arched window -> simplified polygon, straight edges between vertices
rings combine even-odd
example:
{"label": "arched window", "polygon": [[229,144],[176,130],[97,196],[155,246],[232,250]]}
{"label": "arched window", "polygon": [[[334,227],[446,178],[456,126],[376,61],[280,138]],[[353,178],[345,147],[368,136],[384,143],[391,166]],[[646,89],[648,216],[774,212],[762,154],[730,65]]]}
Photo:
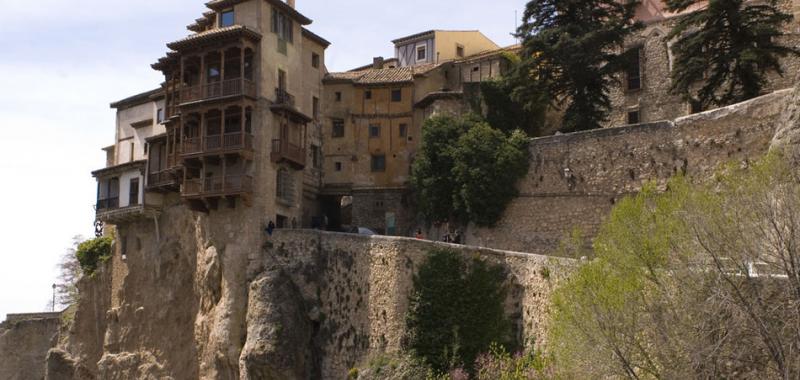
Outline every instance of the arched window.
{"label": "arched window", "polygon": [[293,204],[294,200],[294,195],[293,182],[291,174],[289,170],[285,168],[278,169],[277,178],[277,189],[276,193],[278,199],[288,203]]}

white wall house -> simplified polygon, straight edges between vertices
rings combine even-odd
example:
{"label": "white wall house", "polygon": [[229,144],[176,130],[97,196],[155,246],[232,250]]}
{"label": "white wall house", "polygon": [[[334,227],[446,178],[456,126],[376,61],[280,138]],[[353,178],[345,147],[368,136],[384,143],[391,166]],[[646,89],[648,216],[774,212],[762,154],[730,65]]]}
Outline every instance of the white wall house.
{"label": "white wall house", "polygon": [[98,180],[97,201],[96,210],[98,219],[104,222],[115,224],[145,215],[146,216],[159,208],[161,201],[157,194],[148,194],[145,190],[145,182],[147,151],[147,139],[166,132],[163,123],[164,99],[160,89],[139,94],[112,104],[111,107],[117,110],[115,139],[115,144],[105,149],[107,157],[107,167],[91,173]]}

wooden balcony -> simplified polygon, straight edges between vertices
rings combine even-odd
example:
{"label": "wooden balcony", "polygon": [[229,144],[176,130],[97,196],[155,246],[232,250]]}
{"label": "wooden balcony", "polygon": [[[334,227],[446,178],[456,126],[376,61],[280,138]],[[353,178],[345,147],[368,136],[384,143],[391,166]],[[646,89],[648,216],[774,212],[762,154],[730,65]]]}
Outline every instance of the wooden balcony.
{"label": "wooden balcony", "polygon": [[252,153],[254,146],[254,139],[252,135],[239,133],[230,133],[222,135],[213,135],[209,136],[184,139],[181,154],[185,157],[219,154]]}
{"label": "wooden balcony", "polygon": [[276,96],[275,105],[282,105],[290,107],[294,107],[296,102],[295,101],[295,97],[287,92],[285,89],[280,88],[276,88]]}
{"label": "wooden balcony", "polygon": [[174,168],[156,172],[152,172],[148,174],[146,186],[148,190],[156,191],[172,189],[176,188],[178,184],[177,170]]}
{"label": "wooden balcony", "polygon": [[285,139],[277,139],[272,141],[271,161],[275,163],[287,162],[291,165],[298,169],[304,168],[306,164],[306,150],[302,147],[291,143]]}
{"label": "wooden balcony", "polygon": [[189,198],[203,198],[229,196],[234,196],[253,193],[253,177],[245,175],[228,175],[224,177],[211,177],[203,179],[187,179],[184,183],[182,189],[182,196]]}
{"label": "wooden balcony", "polygon": [[98,199],[95,210],[99,213],[111,210],[118,209],[119,207],[119,197],[111,197],[113,198],[102,199]]}
{"label": "wooden balcony", "polygon": [[253,81],[241,78],[227,80],[182,88],[180,91],[180,103],[183,104],[237,96],[244,96],[256,98],[256,85]]}

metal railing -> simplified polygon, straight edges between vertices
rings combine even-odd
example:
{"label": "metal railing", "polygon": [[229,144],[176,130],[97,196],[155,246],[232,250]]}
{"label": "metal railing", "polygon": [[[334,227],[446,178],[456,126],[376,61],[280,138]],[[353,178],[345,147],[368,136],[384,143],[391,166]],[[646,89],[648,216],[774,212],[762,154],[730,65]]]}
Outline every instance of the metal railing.
{"label": "metal railing", "polygon": [[98,200],[96,206],[96,211],[102,211],[106,210],[119,209],[119,197],[112,197],[114,198],[100,199]]}
{"label": "metal railing", "polygon": [[295,97],[282,88],[276,88],[275,92],[276,94],[276,98],[275,103],[278,104],[285,105],[293,107],[295,106]]}

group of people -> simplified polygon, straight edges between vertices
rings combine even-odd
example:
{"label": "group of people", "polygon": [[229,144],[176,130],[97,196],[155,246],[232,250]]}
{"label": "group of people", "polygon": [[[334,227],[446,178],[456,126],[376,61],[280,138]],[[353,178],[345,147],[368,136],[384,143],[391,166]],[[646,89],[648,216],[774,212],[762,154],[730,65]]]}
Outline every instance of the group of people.
{"label": "group of people", "polygon": [[[442,241],[446,243],[459,244],[463,244],[462,241],[463,239],[461,231],[457,229],[453,232],[448,232],[443,235]],[[418,229],[415,236],[419,240],[425,240],[422,229]]]}

